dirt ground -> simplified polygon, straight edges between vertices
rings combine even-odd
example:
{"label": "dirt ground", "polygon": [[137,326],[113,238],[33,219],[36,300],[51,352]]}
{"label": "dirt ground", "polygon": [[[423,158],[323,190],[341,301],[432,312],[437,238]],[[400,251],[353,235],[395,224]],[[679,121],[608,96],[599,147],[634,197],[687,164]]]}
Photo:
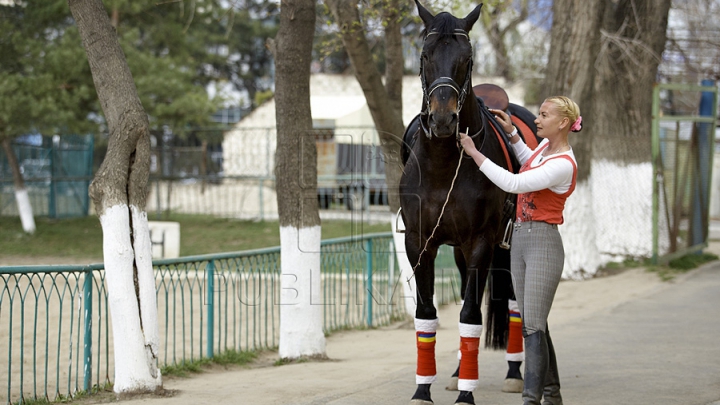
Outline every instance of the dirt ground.
{"label": "dirt ground", "polygon": [[[238,403],[249,404],[332,403],[333,398],[339,398],[348,393],[361,390],[365,387],[391,381],[404,373],[407,381],[407,396],[412,395],[415,362],[414,331],[411,321],[375,330],[337,332],[327,339],[327,361],[291,364],[280,366],[269,365],[277,358],[275,353],[268,354],[259,362],[266,367],[224,370],[215,369],[187,378],[173,378],[165,381],[164,388],[174,392],[173,397],[147,397],[123,402],[129,404],[151,404]],[[551,325],[558,326],[607,311],[626,302],[664,288],[669,288],[673,283],[662,282],[657,275],[641,269],[632,269],[616,275],[578,282],[568,281],[561,282],[549,321]],[[439,311],[440,324],[437,347],[439,379],[433,391],[441,391],[456,365],[459,305],[447,305]],[[489,375],[483,364],[492,363],[496,365],[504,363],[504,352],[482,351],[480,357],[481,379],[492,379],[499,393],[504,375]]]}
{"label": "dirt ground", "polygon": [[[327,339],[327,360],[272,366],[277,359],[276,353],[266,353],[252,367],[224,369],[218,367],[188,378],[171,378],[164,381],[167,396],[151,396],[123,401],[128,404],[175,405],[202,403],[283,404],[341,404],[350,396],[364,396],[368,386],[380,387],[397,384],[399,374],[405,396],[409,397],[414,389],[415,346],[412,322],[404,322],[376,330],[350,331],[335,333]],[[661,292],[683,282],[684,274],[669,281],[661,281],[657,274],[649,272],[642,268],[634,268],[608,276],[582,281],[562,281],[559,287],[549,321],[554,328],[610,313],[616,308]],[[443,396],[455,397],[442,389],[456,366],[458,305],[449,305],[440,309],[437,351],[439,379],[432,387],[437,403],[446,403]],[[476,392],[476,400],[506,395],[505,401],[513,402],[513,394],[499,394],[504,374],[504,352],[480,351],[480,376],[485,394]],[[714,243],[709,251],[720,253],[720,243]]]}
{"label": "dirt ground", "polygon": [[[121,401],[127,404],[178,405],[205,403],[270,404],[340,404],[352,392],[356,397],[366,395],[368,385],[395,389],[391,385],[398,385],[408,399],[414,388],[415,345],[412,323],[408,321],[377,329],[338,332],[327,338],[327,360],[300,362],[275,367],[277,353],[265,353],[251,366],[226,368],[216,367],[187,378],[167,378],[164,382],[165,395],[152,395]],[[680,275],[669,281],[662,281],[658,275],[641,268],[634,268],[611,275],[583,281],[564,281],[560,284],[549,319],[549,325],[559,329],[579,321],[610,314],[615,309],[634,301],[642,300],[682,283],[686,275]],[[450,395],[442,390],[455,367],[458,342],[457,322],[460,306],[448,304],[439,310],[440,325],[436,349],[438,362],[438,382],[432,386],[436,403]],[[480,351],[480,377],[483,390],[497,396],[504,376],[504,352]],[[88,402],[115,400],[111,393],[92,398]],[[714,241],[706,251],[720,255],[720,242]],[[476,393],[476,401],[484,398],[482,393]]]}

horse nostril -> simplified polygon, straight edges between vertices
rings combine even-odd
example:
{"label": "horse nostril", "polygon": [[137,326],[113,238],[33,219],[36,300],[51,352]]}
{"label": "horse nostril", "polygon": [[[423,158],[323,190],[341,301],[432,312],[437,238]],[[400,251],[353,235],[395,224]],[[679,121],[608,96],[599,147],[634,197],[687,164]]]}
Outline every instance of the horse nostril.
{"label": "horse nostril", "polygon": [[458,115],[457,113],[453,113],[452,116],[452,120],[455,121],[458,119]]}

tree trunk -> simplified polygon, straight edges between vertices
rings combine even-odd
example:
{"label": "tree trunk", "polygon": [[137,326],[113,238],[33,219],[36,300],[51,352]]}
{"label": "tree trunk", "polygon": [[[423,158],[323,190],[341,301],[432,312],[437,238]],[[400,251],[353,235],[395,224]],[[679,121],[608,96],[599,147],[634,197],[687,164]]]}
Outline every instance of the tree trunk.
{"label": "tree trunk", "polygon": [[[551,46],[543,95],[567,95],[579,104],[583,118],[583,131],[569,137],[578,163],[577,189],[568,201],[565,211],[566,224],[561,229],[564,239],[574,241],[567,245],[565,276],[576,278],[594,273],[609,257],[601,257],[601,253],[634,257],[645,256],[650,252],[651,239],[645,241],[635,235],[650,235],[652,173],[649,165],[652,89],[658,64],[654,59],[663,51],[670,0],[622,0],[615,2],[596,0],[581,2],[570,0],[556,0],[553,4],[553,21]],[[635,229],[637,234],[626,230]],[[626,191],[618,192],[619,187]]]}
{"label": "tree trunk", "polygon": [[402,92],[402,88],[404,72],[404,61],[402,44],[401,23],[401,17],[399,0],[382,0],[383,21],[385,22],[385,57],[386,63],[385,82],[385,86],[390,104],[394,107],[394,114],[402,118],[403,107]]}
{"label": "tree trunk", "polygon": [[[383,85],[382,77],[373,59],[358,12],[358,0],[326,0],[326,4],[330,9],[340,28],[343,43],[351,61],[355,76],[363,91],[382,145],[386,179],[389,193],[389,205],[392,212],[397,212],[400,206],[397,192],[402,169],[400,151],[404,129],[402,119],[400,98],[402,75],[395,77],[402,70],[397,67],[398,59],[402,57],[401,43],[395,36],[399,36],[400,25],[392,22],[386,29],[388,40],[386,54],[391,56],[388,60],[388,74],[386,78],[386,85]],[[392,10],[385,15],[393,15]]]}
{"label": "tree trunk", "polygon": [[626,164],[650,162],[651,153],[652,94],[661,58],[666,42],[667,23],[671,0],[625,0],[615,3],[611,2],[607,4],[602,27],[602,48],[597,59],[596,102],[595,107],[598,115],[605,119],[599,119],[596,125],[598,133],[606,136],[593,137],[594,158],[608,160]]}
{"label": "tree trunk", "polygon": [[591,0],[580,2],[572,0],[556,0],[553,4],[553,25],[551,31],[551,45],[548,62],[543,98],[556,95],[565,95],[574,100],[579,106],[584,120],[583,131],[576,135],[571,135],[572,148],[578,162],[578,182],[585,181],[590,173],[590,161],[592,154],[592,138],[599,118],[595,112],[594,98],[595,68],[596,59],[600,49],[600,30],[605,0]]}
{"label": "tree trunk", "polygon": [[99,100],[103,109],[109,132],[108,151],[89,191],[100,219],[103,231],[103,252],[107,281],[108,297],[114,333],[115,373],[114,391],[119,395],[155,391],[162,387],[162,377],[157,365],[159,349],[155,278],[153,272],[147,215],[145,211],[150,160],[149,122],[140,100],[130,71],[107,12],[100,0],[68,0],[69,5],[77,25],[88,59]]}
{"label": "tree trunk", "polygon": [[281,4],[279,29],[273,45],[274,49],[276,70],[275,95],[277,136],[276,163],[275,170],[281,242],[281,262],[280,331],[279,354],[281,358],[296,358],[304,356],[325,356],[325,340],[323,326],[320,274],[320,246],[321,234],[317,195],[317,158],[310,106],[310,68],[316,15],[314,0],[283,0]]}
{"label": "tree trunk", "polygon": [[[525,21],[528,18],[529,10],[528,0],[523,0],[510,5],[501,3],[487,6],[483,9],[483,14],[480,20],[493,52],[495,59],[494,75],[502,77],[509,83],[515,81],[516,73],[509,58],[509,52],[506,41],[510,41],[509,35],[516,31],[518,25]],[[507,22],[504,27],[499,26],[501,22]],[[508,21],[507,16],[512,15],[514,16]],[[517,9],[508,13],[509,9]],[[492,7],[489,11],[487,7]],[[516,11],[518,14],[514,15]]]}
{"label": "tree trunk", "polygon": [[27,233],[31,234],[35,232],[36,227],[30,202],[27,190],[25,186],[24,182],[17,158],[12,148],[10,140],[5,137],[2,141],[3,148],[7,157],[9,166],[13,174],[14,186],[14,190],[18,211],[23,229]]}

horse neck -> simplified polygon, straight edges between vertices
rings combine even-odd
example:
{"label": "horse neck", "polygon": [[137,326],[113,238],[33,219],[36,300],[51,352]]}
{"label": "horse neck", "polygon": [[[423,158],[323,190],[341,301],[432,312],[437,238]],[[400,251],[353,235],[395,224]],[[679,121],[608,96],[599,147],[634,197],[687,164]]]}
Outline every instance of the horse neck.
{"label": "horse neck", "polygon": [[483,123],[480,111],[480,105],[471,90],[467,97],[459,115],[459,128],[461,132],[467,132],[469,136],[475,134],[483,128]]}

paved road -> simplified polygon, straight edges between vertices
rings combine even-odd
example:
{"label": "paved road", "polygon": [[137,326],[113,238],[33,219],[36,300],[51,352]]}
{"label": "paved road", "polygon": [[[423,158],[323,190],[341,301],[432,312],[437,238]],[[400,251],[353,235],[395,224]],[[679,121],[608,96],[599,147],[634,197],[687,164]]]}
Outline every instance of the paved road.
{"label": "paved road", "polygon": [[[563,316],[551,329],[557,351],[564,403],[571,405],[642,404],[720,405],[720,262],[713,262],[680,277],[671,283],[656,282],[656,275],[637,270],[610,277],[571,284],[561,283],[557,312]],[[166,388],[180,390],[173,398],[147,398],[128,401],[128,404],[172,405],[191,404],[287,404],[377,405],[407,404],[414,389],[414,334],[409,325],[378,330],[343,332],[328,339],[328,355],[332,360],[253,369],[206,373],[189,379],[176,379],[165,382]],[[442,389],[456,364],[457,306],[452,305],[441,310],[437,352],[440,381],[432,386],[435,404],[453,404],[457,394]],[[502,352],[480,352],[481,380],[475,394],[476,404],[521,404],[520,394],[503,394],[500,390],[506,368]],[[581,312],[593,290],[598,297],[621,303],[594,301],[601,310],[573,313],[574,308]]]}

